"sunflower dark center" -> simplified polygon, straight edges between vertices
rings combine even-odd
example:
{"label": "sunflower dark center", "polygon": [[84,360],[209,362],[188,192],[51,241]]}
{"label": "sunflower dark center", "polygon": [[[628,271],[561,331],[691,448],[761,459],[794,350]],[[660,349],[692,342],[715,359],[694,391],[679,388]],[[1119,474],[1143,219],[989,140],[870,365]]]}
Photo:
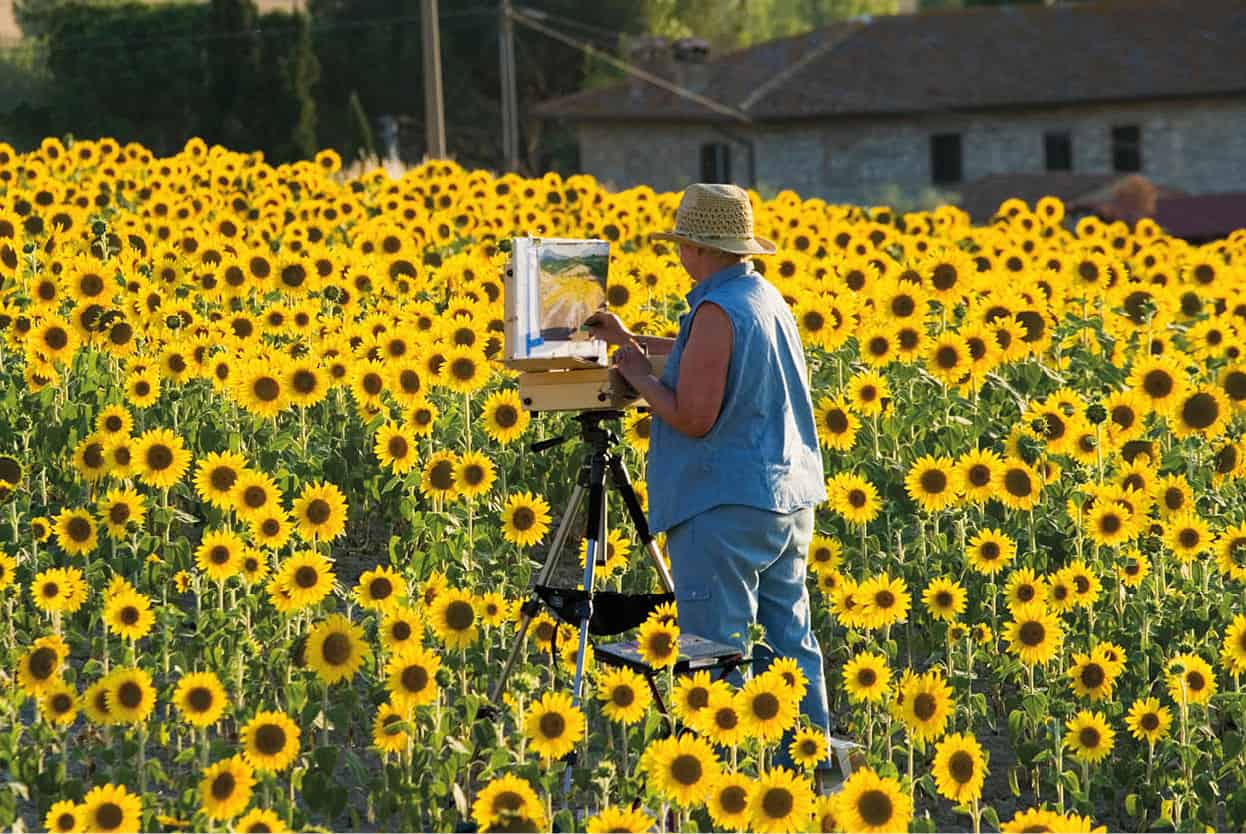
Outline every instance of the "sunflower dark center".
{"label": "sunflower dark center", "polygon": [[401,680],[403,688],[409,693],[418,693],[424,691],[429,682],[429,678],[427,670],[421,665],[413,665],[405,668],[401,675]]}
{"label": "sunflower dark center", "polygon": [[412,633],[412,627],[407,621],[399,620],[392,625],[390,629],[390,633],[393,639],[400,642],[409,639]]}
{"label": "sunflower dark center", "polygon": [[1029,620],[1022,624],[1019,630],[1019,636],[1022,643],[1029,647],[1036,647],[1040,645],[1044,642],[1046,635],[1046,628],[1042,623],[1034,620]]}
{"label": "sunflower dark center", "polygon": [[729,785],[720,792],[718,798],[722,809],[728,814],[733,815],[741,813],[747,808],[747,794],[746,789],[738,785]]}
{"label": "sunflower dark center", "polygon": [[262,755],[273,756],[283,751],[286,745],[286,732],[281,726],[274,724],[263,724],[257,730],[255,736],[255,746]]}
{"label": "sunflower dark center", "polygon": [[1161,399],[1170,395],[1174,387],[1174,380],[1171,374],[1162,369],[1156,369],[1148,372],[1143,379],[1143,388],[1147,395],[1155,399]]}
{"label": "sunflower dark center", "polygon": [[885,825],[892,820],[893,810],[892,800],[884,791],[877,789],[871,789],[862,793],[856,803],[858,813],[864,822],[871,827],[877,828]]}
{"label": "sunflower dark center", "polygon": [[279,383],[273,377],[263,376],[253,382],[253,390],[256,397],[263,402],[272,402],[276,400],[280,393]]}
{"label": "sunflower dark center", "polygon": [[688,754],[681,754],[673,759],[670,765],[669,771],[672,778],[681,785],[688,786],[696,785],[701,781],[704,771],[700,759],[694,755]]}
{"label": "sunflower dark center", "polygon": [[651,637],[648,647],[650,652],[658,658],[663,658],[669,655],[673,649],[673,645],[671,635],[665,632],[659,632]]}
{"label": "sunflower dark center", "polygon": [[522,532],[531,529],[535,522],[535,513],[530,508],[524,507],[520,507],[512,514],[512,526],[517,530]]}
{"label": "sunflower dark center", "polygon": [[314,498],[307,506],[305,513],[309,522],[315,525],[322,525],[328,520],[331,514],[331,509],[328,503],[324,499]]}
{"label": "sunflower dark center", "polygon": [[611,702],[616,706],[623,708],[631,706],[635,700],[635,693],[633,689],[630,685],[623,684],[614,687],[611,692]]}
{"label": "sunflower dark center", "polygon": [[67,532],[72,540],[80,543],[88,541],[92,532],[92,526],[89,520],[76,516],[69,519],[67,525]]}
{"label": "sunflower dark center", "polygon": [[1122,527],[1122,520],[1119,515],[1112,513],[1108,513],[1101,518],[1099,525],[1100,530],[1105,534],[1114,534],[1120,531]]}
{"label": "sunflower dark center", "polygon": [[353,654],[353,645],[349,636],[340,632],[334,632],[325,639],[322,648],[322,658],[331,666],[339,666],[348,662]]}
{"label": "sunflower dark center", "polygon": [[1199,430],[1205,429],[1214,424],[1220,415],[1219,407],[1214,397],[1207,393],[1199,392],[1186,400],[1182,407],[1182,420],[1186,425]]}
{"label": "sunflower dark center", "polygon": [[1094,750],[1099,746],[1101,738],[1099,730],[1093,727],[1083,727],[1079,732],[1079,741],[1082,747],[1088,750]]}
{"label": "sunflower dark center", "polygon": [[838,435],[847,431],[849,424],[846,413],[841,409],[836,408],[828,411],[825,416],[825,424],[832,434]]}
{"label": "sunflower dark center", "polygon": [[461,381],[469,381],[475,378],[477,366],[475,361],[467,357],[458,357],[450,364],[450,372],[453,377]]}
{"label": "sunflower dark center", "polygon": [[154,471],[162,471],[168,468],[172,465],[174,458],[173,452],[167,445],[161,444],[155,444],[148,449],[145,457],[148,467]]}
{"label": "sunflower dark center", "polygon": [[1106,678],[1105,670],[1098,663],[1089,663],[1083,667],[1081,674],[1081,678],[1083,685],[1089,689],[1095,689],[1101,686],[1105,682]]}
{"label": "sunflower dark center", "polygon": [[1192,692],[1200,692],[1206,687],[1206,680],[1202,673],[1196,670],[1191,670],[1186,672],[1186,678],[1187,688]]}
{"label": "sunflower dark center", "polygon": [[319,574],[316,569],[307,565],[298,567],[294,575],[295,583],[301,588],[307,589],[315,587],[319,579]]}
{"label": "sunflower dark center", "polygon": [[1145,730],[1149,732],[1154,732],[1160,725],[1160,720],[1158,715],[1153,712],[1149,712],[1142,715],[1139,721],[1140,726]]}
{"label": "sunflower dark center", "polygon": [[966,751],[958,750],[948,760],[948,770],[954,780],[959,784],[967,784],[974,778],[975,769],[973,757]]}
{"label": "sunflower dark center", "polygon": [[114,802],[105,802],[98,806],[95,812],[95,820],[101,830],[106,831],[110,831],[121,826],[124,819],[124,813],[122,808]]}
{"label": "sunflower dark center", "polygon": [[878,678],[876,670],[872,668],[867,667],[857,670],[856,679],[858,685],[865,688],[872,687],[876,683]]}
{"label": "sunflower dark center", "polygon": [[1028,473],[1018,468],[1011,468],[1005,474],[1004,481],[1005,489],[1012,495],[1016,497],[1028,497],[1032,492],[1033,486],[1032,481]]}
{"label": "sunflower dark center", "polygon": [[735,709],[731,707],[726,707],[717,710],[714,716],[715,725],[719,730],[728,731],[735,729],[739,722],[739,716]]}
{"label": "sunflower dark center", "polygon": [[924,493],[931,495],[937,495],[943,493],[946,489],[948,485],[948,479],[946,474],[939,470],[927,470],[920,475],[920,484]]}
{"label": "sunflower dark center", "polygon": [[120,612],[119,617],[121,623],[127,626],[133,626],[140,620],[140,611],[134,606],[124,606]]}
{"label": "sunflower dark center", "polygon": [[759,694],[753,701],[752,707],[754,715],[760,720],[764,721],[773,719],[778,715],[780,707],[780,702],[777,696],[769,692]]}
{"label": "sunflower dark center", "polygon": [[772,787],[766,791],[762,798],[762,808],[767,818],[773,820],[784,819],[790,815],[794,807],[794,797],[789,789],[782,787]]}
{"label": "sunflower dark center", "polygon": [[956,367],[959,361],[960,356],[955,347],[945,345],[937,349],[935,356],[936,363],[940,368],[947,369],[952,369]]}
{"label": "sunflower dark center", "polygon": [[50,700],[50,705],[53,712],[58,715],[67,713],[73,708],[73,699],[68,693],[60,692],[56,692]]}
{"label": "sunflower dark center", "polygon": [[29,663],[30,674],[37,680],[46,680],[52,676],[56,670],[58,657],[56,652],[52,649],[45,646],[37,649],[32,653]]}
{"label": "sunflower dark center", "polygon": [[945,291],[950,289],[956,284],[958,277],[958,272],[956,268],[950,264],[942,263],[935,267],[932,276],[932,283],[935,288],[940,291]]}
{"label": "sunflower dark center", "polygon": [[231,797],[234,793],[237,783],[233,774],[228,771],[223,771],[216,776],[211,785],[211,792],[213,797],[219,801],[223,801]]}
{"label": "sunflower dark center", "polygon": [[921,721],[928,721],[936,714],[937,702],[934,696],[928,693],[920,693],[914,698],[913,707],[914,715]]}
{"label": "sunflower dark center", "polygon": [[539,724],[539,728],[542,736],[546,739],[552,740],[561,738],[565,734],[567,726],[565,718],[561,714],[553,712],[547,712],[540,717]]}
{"label": "sunflower dark center", "polygon": [[292,378],[292,386],[294,390],[301,394],[310,394],[317,390],[318,386],[318,379],[315,373],[306,369],[299,369],[294,374]]}
{"label": "sunflower dark center", "polygon": [[470,603],[460,600],[454,600],[446,607],[445,618],[446,625],[453,631],[464,631],[473,625],[475,618],[475,611]]}
{"label": "sunflower dark center", "polygon": [[504,429],[508,429],[514,426],[518,421],[518,412],[512,405],[506,404],[499,405],[494,413],[494,420],[499,427]]}
{"label": "sunflower dark center", "polygon": [[117,699],[122,706],[128,709],[135,709],[140,706],[143,700],[143,691],[139,684],[132,681],[125,681],[118,687],[117,694]]}
{"label": "sunflower dark center", "polygon": [[451,461],[445,460],[439,460],[432,468],[429,474],[429,479],[434,489],[441,490],[448,490],[452,488],[454,484],[454,480],[453,465]]}
{"label": "sunflower dark center", "polygon": [[210,710],[214,702],[214,696],[210,689],[206,687],[199,686],[193,688],[187,693],[186,700],[192,711],[198,713],[204,713]]}
{"label": "sunflower dark center", "polygon": [[[688,690],[685,701],[686,705],[694,710],[698,711],[704,708],[708,705],[709,691],[706,687],[698,686]],[[1246,642],[1246,631],[1244,631],[1242,639]]]}

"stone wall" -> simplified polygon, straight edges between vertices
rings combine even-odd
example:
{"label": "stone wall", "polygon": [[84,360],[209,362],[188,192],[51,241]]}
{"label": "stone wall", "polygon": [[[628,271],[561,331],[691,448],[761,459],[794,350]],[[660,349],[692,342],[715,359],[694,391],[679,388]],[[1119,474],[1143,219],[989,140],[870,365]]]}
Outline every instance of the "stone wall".
{"label": "stone wall", "polygon": [[[757,186],[766,194],[790,187],[804,196],[867,204],[883,201],[895,190],[914,197],[931,186],[930,136],[939,133],[961,133],[963,182],[996,173],[1044,171],[1044,133],[1067,130],[1071,135],[1074,173],[1112,173],[1111,129],[1118,125],[1139,125],[1141,133],[1142,174],[1157,183],[1196,194],[1246,190],[1246,97],[1235,98],[1103,105],[984,113],[954,113],[769,125],[753,130],[730,128],[736,139],[753,139]],[[587,122],[578,128],[582,169],[618,189],[645,183],[659,190],[677,190],[700,178],[700,147],[707,142],[726,142],[731,146],[733,181],[748,186],[747,143],[727,138],[709,126],[683,123],[612,124]]]}

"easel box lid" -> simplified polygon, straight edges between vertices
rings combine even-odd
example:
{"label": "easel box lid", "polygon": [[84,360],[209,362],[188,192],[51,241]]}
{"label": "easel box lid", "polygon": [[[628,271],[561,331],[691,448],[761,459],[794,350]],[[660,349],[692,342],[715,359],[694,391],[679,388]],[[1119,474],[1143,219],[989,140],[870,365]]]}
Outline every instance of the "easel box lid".
{"label": "easel box lid", "polygon": [[604,368],[604,366],[594,361],[580,357],[568,356],[561,357],[512,357],[503,359],[505,367],[515,370],[536,372],[543,371],[570,370]]}

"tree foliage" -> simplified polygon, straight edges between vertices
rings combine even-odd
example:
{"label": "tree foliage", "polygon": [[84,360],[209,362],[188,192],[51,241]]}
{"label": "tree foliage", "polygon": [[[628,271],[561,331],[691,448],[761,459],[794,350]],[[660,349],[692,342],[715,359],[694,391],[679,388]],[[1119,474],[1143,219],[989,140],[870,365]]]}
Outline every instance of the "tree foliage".
{"label": "tree foliage", "polygon": [[755,44],[776,38],[798,34],[841,20],[865,14],[887,14],[896,12],[896,0],[645,0],[645,15],[648,29],[651,34],[674,38],[692,36],[704,38],[716,49],[727,49]]}

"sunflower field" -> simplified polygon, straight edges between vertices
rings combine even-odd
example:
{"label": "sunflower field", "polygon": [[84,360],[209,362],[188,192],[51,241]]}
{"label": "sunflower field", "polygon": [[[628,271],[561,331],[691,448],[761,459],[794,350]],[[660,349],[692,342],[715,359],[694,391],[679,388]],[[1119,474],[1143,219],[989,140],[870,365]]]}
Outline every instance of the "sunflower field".
{"label": "sunflower field", "polygon": [[[105,138],[0,155],[0,828],[64,832],[157,830],[930,831],[1241,830],[1246,827],[1246,503],[1246,447],[1246,234],[1196,248],[1149,224],[1068,223],[1059,200],[1010,201],[982,228],[953,206],[912,214],[834,205],[785,192],[755,205],[760,233],[778,241],[781,253],[754,263],[791,303],[805,342],[831,498],[818,511],[807,580],[826,665],[834,734],[861,744],[858,767],[837,792],[821,796],[809,772],[827,743],[796,711],[806,680],[785,658],[741,682],[670,674],[679,640],[677,611],[661,606],[636,634],[672,714],[663,715],[641,675],[587,658],[588,684],[579,707],[569,697],[577,647],[571,626],[538,614],[501,700],[487,695],[515,638],[520,606],[576,479],[576,443],[533,454],[530,443],[574,430],[569,415],[527,413],[502,362],[504,242],[518,234],[607,238],[615,244],[607,302],[633,331],[673,336],[690,282],[670,249],[646,243],[646,233],[671,227],[679,196],[641,188],[612,193],[588,176],[522,179],[428,161],[395,179],[380,171],[347,177],[332,151],[287,167],[192,140],[171,159]],[[640,594],[657,589],[656,574],[630,528],[611,528],[602,586]],[[648,415],[632,409],[615,428],[642,501]]]}

